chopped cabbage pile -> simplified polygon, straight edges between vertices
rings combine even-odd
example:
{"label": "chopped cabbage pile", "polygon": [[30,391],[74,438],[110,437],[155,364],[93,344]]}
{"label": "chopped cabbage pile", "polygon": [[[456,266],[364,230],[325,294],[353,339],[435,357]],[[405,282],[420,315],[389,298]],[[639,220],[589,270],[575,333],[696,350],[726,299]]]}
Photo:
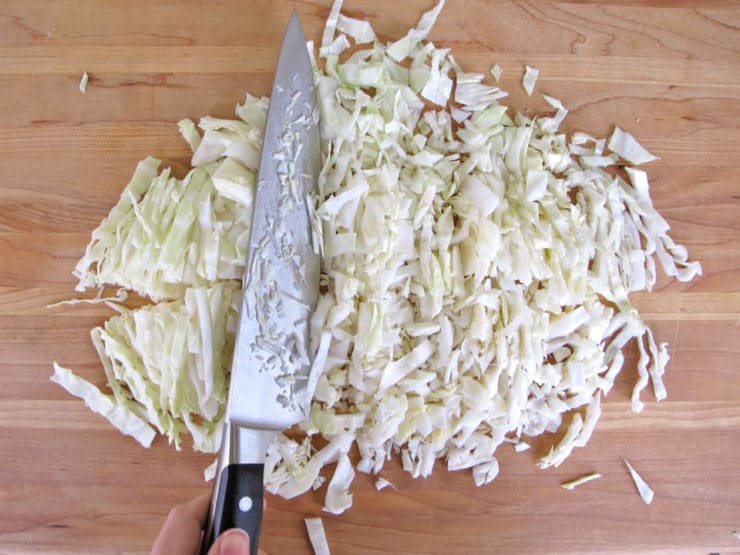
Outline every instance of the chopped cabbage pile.
{"label": "chopped cabbage pile", "polygon": [[[112,318],[101,327],[92,328],[91,337],[101,359],[113,396],[106,395],[91,384],[86,384],[83,389],[73,389],[80,379],[70,375],[68,370],[55,366],[55,381],[72,393],[84,398],[92,410],[106,417],[123,432],[133,437],[146,447],[150,446],[156,431],[166,436],[179,450],[182,432],[190,432],[196,450],[210,452],[217,450],[220,429],[219,422],[226,396],[228,376],[241,296],[241,283],[235,280],[227,280],[208,287],[188,288],[181,299],[141,307]],[[109,406],[126,415],[125,419],[109,410]]]}
{"label": "chopped cabbage pile", "polygon": [[201,119],[200,126],[205,132],[201,141],[193,122],[184,119],[179,125],[182,135],[194,150],[192,161],[194,167],[182,181],[172,176],[170,167],[157,174],[161,161],[151,157],[141,161],[116,205],[92,234],[92,239],[74,272],[79,279],[78,290],[110,284],[125,287],[156,300],[181,298],[188,287],[203,287],[221,280],[241,280],[245,263],[260,150],[268,100],[247,96],[245,104],[236,108],[241,120],[224,120],[207,117]]}
{"label": "chopped cabbage pile", "polygon": [[[73,273],[80,279],[77,290],[114,284],[122,288],[115,299],[101,297],[102,289],[90,302],[107,302],[123,313],[91,331],[91,337],[103,365],[112,396],[55,364],[53,380],[75,395],[82,397],[90,408],[109,419],[114,426],[149,447],[157,430],[179,449],[183,431],[191,434],[196,451],[217,452],[241,297],[241,279],[246,259],[258,161],[268,102],[248,95],[244,104],[235,108],[240,120],[201,119],[202,139],[190,119],[179,122],[180,132],[193,150],[193,169],[181,180],[172,176],[169,168],[157,173],[161,162],[151,157],[140,162],[118,202],[92,234],[92,239]],[[130,311],[112,301],[125,299],[126,288],[159,302]]]}
{"label": "chopped cabbage pile", "polygon": [[[349,486],[353,476],[342,463],[347,448],[358,446],[358,471],[377,474],[392,456],[399,454],[404,468],[415,477],[430,475],[438,460],[450,470],[470,469],[477,486],[490,482],[500,472],[495,450],[502,444],[566,427],[565,435],[538,464],[542,467],[559,466],[573,450],[586,444],[600,415],[601,397],[609,392],[624,361],[622,348],[636,338],[640,353],[632,409],[641,410],[640,392],[651,382],[658,400],[666,396],[662,378],[669,356],[630,303],[628,293],[651,288],[656,280],[655,256],[667,274],[688,281],[702,271],[668,235],[668,225],[651,204],[646,172],[629,166],[624,174],[604,168],[654,159],[631,135],[617,128],[609,142],[579,132],[569,138],[559,128],[567,112],[559,100],[543,95],[555,114],[530,119],[518,114],[512,119],[500,101],[506,94],[482,74],[464,72],[448,50],[424,41],[444,2],[422,16],[418,26],[396,41],[383,45],[365,25],[340,13],[340,2],[335,2],[318,52],[324,68],[317,72],[325,162],[319,185],[326,289],[312,318],[314,338],[329,330],[332,335],[325,372],[319,380],[310,419],[301,426],[309,436],[318,434],[331,442],[312,456],[303,442],[283,438],[272,446],[270,489],[290,497],[320,483],[319,468],[327,461],[340,461],[327,492],[326,510],[340,512],[347,502],[333,485]],[[533,88],[536,72],[528,67],[525,85]]]}
{"label": "chopped cabbage pile", "polygon": [[[585,446],[599,417],[601,400],[610,390],[624,362],[623,347],[634,338],[639,349],[638,378],[632,393],[632,409],[642,411],[641,391],[651,383],[658,401],[667,395],[662,378],[669,358],[666,344],[658,343],[627,297],[632,291],[649,290],[656,281],[656,257],[665,274],[687,282],[702,270],[668,235],[669,226],[651,204],[647,173],[628,165],[656,159],[628,133],[617,128],[609,141],[578,132],[569,137],[559,129],[568,112],[559,100],[542,95],[555,113],[531,119],[519,114],[512,117],[499,101],[507,95],[485,75],[463,71],[449,51],[425,40],[445,2],[439,1],[402,39],[382,44],[368,23],[341,14],[341,1],[336,1],[328,19],[315,67],[321,117],[324,163],[320,178],[316,217],[323,241],[322,294],[311,321],[313,347],[327,362],[317,385],[309,419],[299,426],[306,436],[280,435],[267,451],[266,488],[288,498],[323,486],[322,466],[338,463],[327,485],[325,510],[340,514],[352,504],[350,486],[356,471],[378,474],[391,456],[399,455],[405,470],[415,477],[430,475],[439,460],[449,470],[469,469],[477,486],[491,482],[500,471],[495,451],[506,442],[526,450],[526,438],[565,428],[565,435],[538,463],[543,468],[560,465],[576,447]],[[180,182],[150,158],[141,163],[120,201],[97,230],[77,270],[81,289],[112,283],[169,302],[124,313],[93,333],[114,396],[68,386],[125,432],[134,433],[144,421],[177,444],[180,432],[190,431],[199,450],[216,451],[238,300],[237,281],[243,269],[266,100],[248,97],[236,120],[201,119],[202,138],[191,122],[180,122],[181,133],[194,150],[192,172]],[[534,87],[537,72],[527,71],[526,88]],[[323,437],[321,450],[313,447],[313,437]],[[349,453],[356,445],[360,460]]]}

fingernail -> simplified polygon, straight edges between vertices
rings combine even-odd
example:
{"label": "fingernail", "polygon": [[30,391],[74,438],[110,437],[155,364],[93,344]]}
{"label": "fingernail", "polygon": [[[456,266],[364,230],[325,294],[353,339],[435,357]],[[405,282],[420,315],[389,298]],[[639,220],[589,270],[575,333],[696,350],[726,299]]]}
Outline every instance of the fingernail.
{"label": "fingernail", "polygon": [[249,542],[249,538],[245,531],[238,529],[234,529],[226,532],[221,539],[220,555],[249,555],[249,550],[250,546]]}

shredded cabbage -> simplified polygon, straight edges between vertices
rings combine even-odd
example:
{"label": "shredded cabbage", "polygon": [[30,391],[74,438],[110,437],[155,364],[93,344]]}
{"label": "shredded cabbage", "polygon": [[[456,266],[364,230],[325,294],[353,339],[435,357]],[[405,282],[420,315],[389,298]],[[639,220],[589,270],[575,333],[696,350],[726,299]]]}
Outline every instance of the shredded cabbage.
{"label": "shredded cabbage", "polygon": [[220,426],[225,400],[241,295],[241,283],[235,280],[227,280],[208,288],[190,288],[185,291],[183,299],[144,306],[111,318],[101,327],[94,328],[91,332],[93,343],[102,361],[112,396],[102,394],[92,385],[55,365],[55,375],[52,379],[63,385],[69,392],[84,399],[91,408],[107,417],[122,432],[133,436],[148,447],[156,432],[165,435],[179,450],[183,431],[192,435],[195,451],[216,452],[220,438]]}
{"label": "shredded cabbage", "polygon": [[[323,51],[324,69],[318,76],[325,158],[317,217],[321,220],[327,288],[312,319],[313,335],[332,333],[325,372],[319,379],[310,419],[301,426],[309,436],[350,437],[359,449],[358,471],[378,474],[393,453],[400,453],[403,467],[414,476],[428,476],[439,458],[450,470],[471,469],[476,485],[492,481],[500,470],[494,452],[504,441],[513,441],[518,452],[529,446],[522,438],[555,431],[568,421],[566,434],[538,464],[544,468],[560,465],[575,448],[586,445],[601,414],[601,397],[609,392],[624,361],[622,348],[635,337],[642,352],[632,408],[641,409],[640,391],[652,381],[657,399],[665,397],[662,377],[669,357],[627,299],[630,292],[652,288],[656,279],[654,254],[667,274],[687,281],[702,271],[668,235],[668,227],[650,203],[645,173],[628,172],[629,181],[604,169],[632,156],[636,149],[611,144],[612,156],[605,155],[606,141],[578,133],[570,140],[558,130],[568,112],[558,99],[542,95],[556,113],[542,118],[510,117],[498,102],[506,93],[483,82],[483,74],[464,73],[448,52],[418,38],[439,14],[440,2],[406,37],[386,45],[378,41],[346,58]],[[289,455],[274,468],[280,475],[272,490],[296,492],[300,478],[287,478],[293,465],[301,477],[316,455],[297,464]],[[345,467],[332,478],[332,508],[342,507],[349,474]],[[528,66],[524,85],[530,94],[538,71]],[[325,46],[342,39],[328,24]],[[310,488],[316,476],[314,469],[300,489]],[[455,83],[453,99],[448,91],[447,77]],[[424,99],[440,107],[425,107]],[[340,14],[337,1],[331,13]]]}
{"label": "shredded cabbage", "polygon": [[[324,510],[338,514],[352,505],[350,487],[356,471],[377,474],[394,454],[413,477],[430,475],[440,459],[448,470],[469,469],[477,486],[491,482],[501,470],[495,452],[502,443],[512,443],[517,453],[530,447],[524,439],[567,427],[564,437],[538,462],[542,468],[557,466],[588,441],[601,413],[600,404],[624,364],[623,347],[635,338],[640,352],[632,401],[634,411],[642,410],[641,391],[651,383],[657,400],[666,396],[663,377],[669,356],[629,301],[631,291],[650,290],[656,281],[656,258],[666,274],[686,282],[701,274],[701,266],[668,236],[669,227],[651,203],[646,172],[626,167],[627,180],[612,167],[621,160],[636,164],[652,156],[618,127],[609,142],[580,132],[568,137],[559,129],[568,111],[558,99],[542,95],[555,113],[531,119],[498,103],[507,93],[485,82],[487,75],[463,71],[448,50],[425,41],[444,3],[438,1],[402,39],[383,44],[368,23],[343,16],[337,0],[329,15],[315,66],[324,156],[317,198],[306,201],[314,212],[313,233],[323,253],[322,294],[310,322],[315,366],[324,369],[317,381],[310,416],[292,435],[279,435],[267,450],[265,480],[268,491],[290,498],[324,486],[323,466],[338,463],[328,484]],[[127,312],[92,332],[113,393],[99,411],[107,415],[120,406],[179,445],[181,432],[189,431],[198,450],[215,451],[228,373],[233,327],[244,260],[267,100],[248,96],[234,120],[201,118],[202,138],[186,119],[178,127],[193,150],[193,169],[183,181],[172,178],[153,157],[141,162],[120,200],[96,231],[76,271],[80,289],[112,283],[166,302]],[[529,66],[524,85],[530,94],[537,74]],[[356,466],[349,454],[354,445],[360,454]],[[312,438],[323,437],[321,450],[314,449]]]}
{"label": "shredded cabbage", "polygon": [[193,150],[193,170],[182,180],[172,177],[169,168],[157,174],[161,161],[150,157],[140,163],[116,205],[93,233],[91,241],[74,272],[79,279],[78,290],[110,284],[121,286],[157,300],[181,298],[186,288],[208,286],[220,280],[240,279],[243,273],[251,219],[251,208],[256,184],[255,175],[261,144],[262,127],[267,107],[266,100],[248,96],[244,105],[236,107],[240,120],[201,119],[200,126],[205,132],[201,140],[191,121],[183,120],[177,126]]}
{"label": "shredded cabbage", "polygon": [[[195,450],[214,451],[219,418],[226,398],[227,379],[237,322],[241,288],[239,281],[224,281],[208,288],[188,288],[183,300],[147,306],[109,320],[101,331],[99,349],[103,349],[118,381],[127,387],[133,398],[145,409],[150,423],[179,447],[179,434],[187,429],[193,437]],[[199,424],[191,418],[197,414],[204,420]]]}

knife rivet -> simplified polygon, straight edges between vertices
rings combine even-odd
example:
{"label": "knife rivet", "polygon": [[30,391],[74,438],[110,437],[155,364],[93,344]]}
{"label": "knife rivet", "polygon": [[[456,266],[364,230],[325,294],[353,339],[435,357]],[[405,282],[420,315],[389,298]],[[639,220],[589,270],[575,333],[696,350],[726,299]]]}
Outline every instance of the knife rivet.
{"label": "knife rivet", "polygon": [[238,506],[240,511],[244,512],[248,512],[252,508],[253,504],[252,499],[248,496],[244,496],[239,499]]}

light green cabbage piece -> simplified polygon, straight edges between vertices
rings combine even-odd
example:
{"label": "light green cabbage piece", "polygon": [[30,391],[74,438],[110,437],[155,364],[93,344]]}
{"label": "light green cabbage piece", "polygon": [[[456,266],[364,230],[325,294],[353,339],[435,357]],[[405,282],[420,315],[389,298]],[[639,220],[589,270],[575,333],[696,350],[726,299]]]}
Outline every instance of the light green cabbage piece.
{"label": "light green cabbage piece", "polygon": [[70,393],[83,399],[88,407],[94,412],[103,416],[124,434],[131,436],[137,440],[144,447],[150,446],[156,434],[146,420],[140,417],[132,410],[131,403],[118,401],[115,397],[103,393],[95,386],[89,382],[73,374],[71,370],[64,368],[54,361],[53,366],[54,372],[50,380],[58,384]]}
{"label": "light green cabbage piece", "polygon": [[179,449],[183,431],[192,434],[194,450],[212,452],[218,449],[220,424],[227,388],[241,293],[240,281],[226,280],[209,288],[186,288],[183,299],[144,306],[111,318],[101,327],[93,328],[91,335],[105,370],[113,395],[105,395],[68,371],[56,370],[52,380],[62,384],[70,393],[82,397],[97,412],[104,415],[118,428],[147,446],[151,443],[156,431],[164,435]]}
{"label": "light green cabbage piece", "polygon": [[[255,184],[254,172],[241,163],[247,152],[259,151],[268,102],[248,95],[244,104],[235,107],[239,120],[202,119],[201,126],[206,133],[202,141],[191,120],[182,120],[177,126],[195,154],[209,150],[208,143],[220,145],[221,155],[207,159],[181,180],[171,177],[169,168],[158,174],[160,161],[151,157],[141,161],[117,203],[96,230],[74,272],[80,280],[77,288],[99,287],[97,298],[86,301],[75,300],[66,302],[105,302],[122,313],[90,331],[113,395],[107,395],[64,369],[55,371],[54,378],[74,394],[83,397],[94,410],[104,415],[117,427],[148,446],[157,430],[179,448],[183,431],[192,435],[195,450],[212,452],[217,450],[241,292],[240,282],[246,257]],[[130,310],[113,302],[126,299],[126,288],[164,302]],[[103,285],[115,284],[121,287],[116,298],[102,298]]]}
{"label": "light green cabbage piece", "polygon": [[255,171],[245,166],[238,160],[232,157],[226,157],[212,174],[212,181],[217,192],[223,197],[234,201],[241,205],[241,210],[251,213],[253,206],[254,195],[256,188],[256,175]]}
{"label": "light green cabbage piece", "polygon": [[562,488],[568,490],[572,490],[581,485],[604,477],[598,473],[592,473],[590,474],[584,475],[573,480],[564,482],[560,484]]}
{"label": "light green cabbage piece", "polygon": [[79,87],[80,93],[84,95],[86,92],[87,87],[89,79],[89,76],[87,72],[84,72],[79,83]]}
{"label": "light green cabbage piece", "polygon": [[209,171],[216,172],[217,168],[195,168],[182,181],[171,176],[169,168],[154,176],[159,160],[149,158],[140,164],[118,203],[95,231],[83,257],[77,264],[75,274],[79,279],[78,290],[110,284],[128,288],[155,300],[179,298],[187,286],[204,286],[222,279],[239,279],[243,270],[252,213],[232,200],[218,194]]}
{"label": "light green cabbage piece", "polygon": [[653,161],[659,159],[645,149],[631,134],[616,126],[610,138],[607,146],[611,150],[625,160],[636,165]]}
{"label": "light green cabbage piece", "polygon": [[539,70],[528,65],[527,64],[523,78],[522,85],[527,95],[531,96],[535,86],[535,84],[539,74]]}
{"label": "light green cabbage piece", "polygon": [[191,120],[182,120],[177,126],[193,150],[193,168],[182,181],[172,176],[169,168],[157,173],[160,161],[151,157],[140,162],[116,205],[93,233],[92,239],[74,272],[79,279],[78,290],[112,284],[133,290],[155,300],[180,298],[187,287],[202,287],[226,279],[238,279],[242,276],[249,234],[262,130],[267,106],[267,100],[248,96],[244,104],[236,108],[240,120],[201,119],[200,126],[205,131],[202,141]]}
{"label": "light green cabbage piece", "polygon": [[200,144],[201,138],[193,121],[189,119],[183,119],[178,122],[178,129],[182,137],[188,144],[193,152],[195,152]]}

